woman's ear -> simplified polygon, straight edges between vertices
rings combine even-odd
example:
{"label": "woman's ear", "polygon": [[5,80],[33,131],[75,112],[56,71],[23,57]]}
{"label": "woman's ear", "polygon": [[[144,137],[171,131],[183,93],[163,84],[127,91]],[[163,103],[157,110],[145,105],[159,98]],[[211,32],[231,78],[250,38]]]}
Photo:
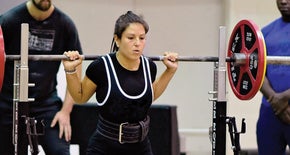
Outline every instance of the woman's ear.
{"label": "woman's ear", "polygon": [[114,35],[114,40],[116,44],[116,45],[119,49],[119,39],[117,35]]}

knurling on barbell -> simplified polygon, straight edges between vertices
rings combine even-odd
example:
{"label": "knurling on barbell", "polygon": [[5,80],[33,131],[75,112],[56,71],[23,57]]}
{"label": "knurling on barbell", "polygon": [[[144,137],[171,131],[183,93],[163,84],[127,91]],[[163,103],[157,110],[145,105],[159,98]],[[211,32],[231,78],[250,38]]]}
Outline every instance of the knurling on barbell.
{"label": "knurling on barbell", "polygon": [[[248,100],[254,97],[261,87],[262,83],[264,79],[266,67],[266,63],[277,64],[286,64],[290,65],[290,57],[281,57],[277,56],[267,57],[266,52],[265,44],[263,36],[257,25],[253,21],[249,20],[242,20],[237,23],[232,32],[230,38],[228,46],[227,56],[225,61],[228,62],[227,65],[228,77],[230,85],[234,93],[239,99],[244,100]],[[2,87],[4,75],[5,61],[20,60],[21,56],[19,55],[5,55],[4,40],[2,30],[0,25],[0,90]],[[32,61],[59,61],[67,58],[63,55],[28,55],[28,59]],[[209,62],[218,62],[220,58],[209,56],[204,57],[186,56],[179,56],[177,61],[186,61]],[[84,60],[93,60],[101,56],[95,55],[82,55]],[[163,60],[164,56],[146,56],[154,61],[158,61]]]}

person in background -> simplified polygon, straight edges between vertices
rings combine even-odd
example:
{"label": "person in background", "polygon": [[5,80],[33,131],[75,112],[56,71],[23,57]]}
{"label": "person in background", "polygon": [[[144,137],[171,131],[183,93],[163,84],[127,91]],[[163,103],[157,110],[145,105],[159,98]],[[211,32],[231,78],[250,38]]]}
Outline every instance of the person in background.
{"label": "person in background", "polygon": [[[36,85],[29,88],[29,98],[34,98],[35,101],[27,103],[19,103],[19,144],[18,155],[27,155],[28,134],[26,136],[26,125],[24,121],[23,114],[37,120],[37,122],[43,122],[44,126],[44,135],[38,136],[38,141],[47,155],[70,155],[69,148],[72,131],[71,132],[70,117],[74,101],[67,92],[63,102],[59,96],[56,88],[57,84],[57,73],[59,69],[61,61],[29,61],[28,65],[29,69],[29,83],[33,83]],[[21,29],[21,23],[29,23],[29,41],[28,46],[30,55],[59,55],[68,50],[78,50],[82,54],[82,50],[76,26],[69,16],[52,4],[52,0],[29,0],[0,15],[0,24],[2,28],[5,44],[5,49],[6,55],[20,55]],[[14,61],[7,61],[5,67],[5,75],[2,89],[0,95],[0,155],[10,155],[14,154],[14,148],[12,140],[13,116],[13,93]],[[76,70],[79,77],[81,73],[81,65]]]}
{"label": "person in background", "polygon": [[85,103],[95,93],[97,102],[99,106],[99,115],[98,124],[96,129],[90,140],[87,151],[87,155],[98,155],[102,154],[115,155],[152,155],[152,151],[150,141],[148,138],[149,125],[150,119],[148,115],[148,111],[153,101],[157,99],[163,93],[176,72],[178,65],[177,58],[178,54],[174,52],[165,52],[163,62],[166,67],[165,71],[161,74],[159,78],[156,78],[157,68],[155,63],[151,60],[142,55],[146,41],[146,35],[149,29],[148,25],[142,18],[131,11],[120,16],[115,23],[114,37],[111,47],[111,53],[96,59],[87,67],[86,74],[82,80],[75,73],[75,68],[82,63],[82,59],[77,51],[68,51],[64,53],[70,60],[63,60],[64,67],[67,73],[66,76],[68,89],[76,103]]}
{"label": "person in background", "polygon": [[[266,75],[262,86],[260,90],[263,95],[260,110],[256,131],[258,148],[259,155],[284,155],[286,150],[287,145],[290,146],[290,109],[289,105],[290,93],[290,66],[284,65],[274,65],[268,64],[267,66]],[[290,0],[276,0],[277,7],[282,16],[275,20],[263,28],[262,31],[265,40],[267,55],[272,56],[290,56]]]}

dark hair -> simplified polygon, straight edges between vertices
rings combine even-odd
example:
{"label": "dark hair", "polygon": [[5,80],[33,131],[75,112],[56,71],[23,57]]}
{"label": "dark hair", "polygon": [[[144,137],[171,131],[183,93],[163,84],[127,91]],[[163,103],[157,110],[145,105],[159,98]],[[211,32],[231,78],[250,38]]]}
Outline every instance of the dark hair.
{"label": "dark hair", "polygon": [[[145,30],[145,32],[146,34],[149,30],[149,26],[145,20],[142,17],[135,14],[131,11],[127,11],[127,13],[122,15],[116,20],[115,24],[114,35],[115,35],[119,38],[121,38],[123,33],[128,26],[132,23],[138,23],[142,24]],[[118,47],[117,47],[113,37],[113,39],[111,45],[111,47],[110,52],[114,52],[118,51]]]}

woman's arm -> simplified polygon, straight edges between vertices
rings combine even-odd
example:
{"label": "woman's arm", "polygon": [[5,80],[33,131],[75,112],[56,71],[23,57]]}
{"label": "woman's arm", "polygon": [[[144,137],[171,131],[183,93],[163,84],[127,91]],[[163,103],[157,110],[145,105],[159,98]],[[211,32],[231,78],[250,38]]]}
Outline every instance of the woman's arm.
{"label": "woman's arm", "polygon": [[96,89],[97,85],[86,76],[85,75],[83,79],[81,82],[81,77],[76,74],[76,67],[82,64],[82,58],[77,51],[70,51],[63,53],[70,59],[68,60],[63,60],[63,64],[65,69],[66,75],[67,84],[67,88],[70,94],[76,103],[83,103],[87,102],[94,93]]}
{"label": "woman's arm", "polygon": [[81,82],[80,79],[78,77],[73,74],[66,74],[67,84],[68,89],[71,95],[77,104],[78,103],[84,103],[88,101],[94,93],[97,87],[95,83],[90,80],[87,76],[84,76],[83,80]]}
{"label": "woman's arm", "polygon": [[174,75],[177,69],[178,66],[177,55],[178,57],[177,53],[172,53],[166,52],[164,57],[163,62],[164,64],[167,68],[161,75],[160,77],[156,79],[153,83],[154,99],[155,100],[160,97],[167,87],[169,83]]}

